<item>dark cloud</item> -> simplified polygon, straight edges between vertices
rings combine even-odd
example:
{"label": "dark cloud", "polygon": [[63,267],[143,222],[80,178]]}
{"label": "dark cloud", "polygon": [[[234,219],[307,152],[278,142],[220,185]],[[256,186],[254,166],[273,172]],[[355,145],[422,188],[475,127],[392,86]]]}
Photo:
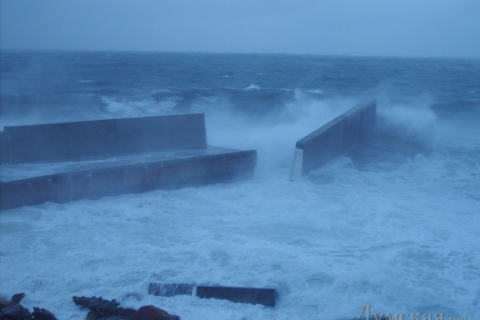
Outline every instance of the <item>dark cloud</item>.
{"label": "dark cloud", "polygon": [[54,0],[1,0],[1,48],[49,49],[192,51],[221,52],[261,52],[368,55],[435,56],[480,56],[480,2],[473,0],[245,0],[161,0],[88,0],[76,1]]}

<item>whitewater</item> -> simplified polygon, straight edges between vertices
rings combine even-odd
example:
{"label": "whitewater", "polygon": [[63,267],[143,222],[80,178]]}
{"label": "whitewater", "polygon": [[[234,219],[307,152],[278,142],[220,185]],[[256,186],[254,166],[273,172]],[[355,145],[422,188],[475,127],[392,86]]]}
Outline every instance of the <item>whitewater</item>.
{"label": "whitewater", "polygon": [[[443,313],[448,317],[480,318],[480,84],[480,60],[373,58],[264,55],[25,52],[2,52],[2,127],[8,125],[197,112],[205,112],[208,143],[215,146],[258,150],[258,161],[254,178],[248,181],[108,197],[57,204],[51,203],[0,211],[0,293],[7,296],[25,291],[24,306],[48,308],[59,319],[85,319],[87,312],[73,305],[72,296],[98,296],[117,300],[126,308],[152,304],[185,319],[357,319],[364,305],[370,305],[373,313]],[[290,173],[296,141],[348,109],[371,98],[377,101],[377,138],[362,153],[338,158],[298,181],[290,182]],[[275,308],[188,296],[159,297],[146,294],[150,282],[218,284],[232,286],[276,287],[279,295]]]}

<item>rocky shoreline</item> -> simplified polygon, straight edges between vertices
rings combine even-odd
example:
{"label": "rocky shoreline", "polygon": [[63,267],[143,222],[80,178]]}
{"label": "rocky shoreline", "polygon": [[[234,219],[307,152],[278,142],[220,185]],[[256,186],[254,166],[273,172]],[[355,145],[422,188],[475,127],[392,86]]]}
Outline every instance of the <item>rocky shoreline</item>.
{"label": "rocky shoreline", "polygon": [[[87,320],[180,320],[180,316],[172,315],[164,310],[151,305],[142,306],[138,310],[130,308],[122,308],[116,300],[107,300],[100,297],[77,297],[73,296],[73,301],[76,305],[90,309],[86,317]],[[21,300],[25,297],[24,293],[13,294],[10,300],[4,299],[0,299],[0,320],[58,320],[52,312],[42,308],[34,307],[32,312],[20,304]]]}

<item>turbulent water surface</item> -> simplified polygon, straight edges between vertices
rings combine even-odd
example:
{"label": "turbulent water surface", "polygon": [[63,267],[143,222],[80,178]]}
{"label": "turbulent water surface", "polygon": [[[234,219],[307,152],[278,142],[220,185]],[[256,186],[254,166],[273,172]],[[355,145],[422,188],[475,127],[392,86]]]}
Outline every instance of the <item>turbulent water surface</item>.
{"label": "turbulent water surface", "polygon": [[[40,306],[54,312],[59,319],[84,319],[87,312],[76,307],[70,298],[75,295],[98,296],[117,300],[129,308],[151,303],[187,319],[346,319],[358,317],[363,305],[369,304],[373,313],[445,313],[445,317],[480,317],[480,60],[329,57],[316,56],[77,52],[1,52],[1,113],[0,126],[183,113],[205,112],[209,145],[258,150],[258,163],[253,181],[137,194],[58,204],[50,203],[0,212],[0,292],[7,295],[24,291],[26,307]],[[295,141],[354,105],[377,99],[377,137],[368,149],[351,157],[340,157],[297,182],[288,181]],[[182,296],[164,298],[147,295],[147,286],[152,281],[197,283],[278,288],[280,296],[275,308]]]}

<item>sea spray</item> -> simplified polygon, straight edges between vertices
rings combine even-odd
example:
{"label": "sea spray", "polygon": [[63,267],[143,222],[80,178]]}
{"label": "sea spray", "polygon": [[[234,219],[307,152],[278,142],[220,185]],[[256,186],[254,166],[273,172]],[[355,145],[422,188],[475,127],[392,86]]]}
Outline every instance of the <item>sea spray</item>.
{"label": "sea spray", "polygon": [[[50,203],[4,211],[0,215],[1,268],[0,277],[2,293],[10,295],[23,290],[26,294],[25,307],[41,306],[55,313],[59,319],[85,318],[86,312],[71,304],[71,295],[102,296],[121,301],[124,306],[135,308],[148,304],[159,305],[185,319],[354,319],[365,304],[372,305],[372,310],[388,313],[445,313],[445,317],[479,318],[480,285],[479,218],[479,99],[480,88],[473,88],[480,69],[478,60],[396,59],[274,55],[231,55],[139,53],[18,53],[2,51],[2,108],[8,108],[8,120],[18,124],[34,113],[28,121],[48,122],[63,118],[78,120],[116,117],[102,102],[102,97],[125,104],[128,111],[149,115],[153,109],[136,108],[135,103],[149,100],[160,91],[168,90],[154,102],[175,101],[174,112],[206,112],[208,140],[213,144],[241,148],[258,148],[259,166],[253,181],[151,192],[60,204]],[[355,157],[341,158],[295,183],[288,181],[295,141],[322,121],[365,98],[378,100],[380,134],[410,132],[407,142],[390,139],[359,161]],[[279,293],[278,305],[271,308],[181,296],[161,299],[145,293],[151,281],[208,283],[243,286],[276,287]],[[404,145],[425,136],[435,141],[432,152],[405,152]],[[31,63],[17,64],[18,59],[42,64],[43,77],[31,79]],[[392,90],[377,89],[387,79]],[[254,83],[260,90],[244,90]],[[468,92],[468,105],[462,104]],[[59,68],[70,71],[61,75]],[[308,91],[320,89],[321,94]]]}

